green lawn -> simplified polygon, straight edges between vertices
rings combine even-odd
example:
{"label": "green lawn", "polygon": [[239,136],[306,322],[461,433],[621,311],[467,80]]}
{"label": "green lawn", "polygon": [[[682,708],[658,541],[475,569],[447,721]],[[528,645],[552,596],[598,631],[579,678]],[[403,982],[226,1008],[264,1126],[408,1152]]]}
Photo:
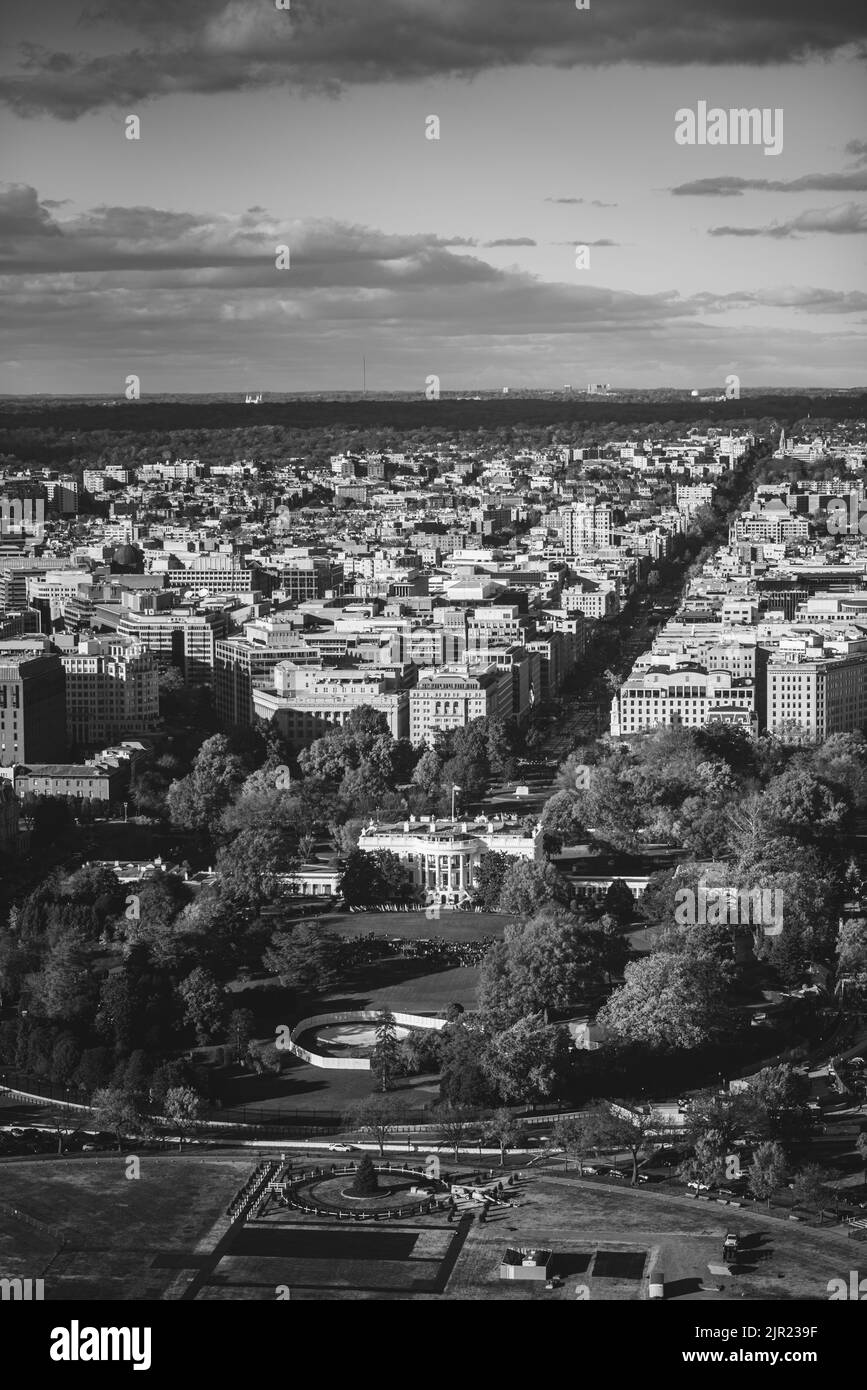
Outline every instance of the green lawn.
{"label": "green lawn", "polygon": [[[140,1153],[140,1178],[127,1178],[127,1158],[135,1153],[135,1143],[119,1154],[0,1163],[3,1205],[0,1209],[0,1267],[4,1277],[45,1278],[45,1299],[125,1300],[175,1297],[223,1231],[222,1214],[235,1191],[242,1186],[255,1166],[254,1158],[181,1156]],[[57,1240],[8,1214],[13,1207],[57,1233]],[[61,1236],[67,1244],[59,1250]]]}
{"label": "green lawn", "polygon": [[423,912],[376,913],[372,912],[352,913],[345,912],[326,914],[317,919],[344,937],[351,938],[371,934],[388,937],[401,936],[414,939],[440,936],[452,941],[476,941],[488,937],[501,938],[506,924],[514,919],[513,915],[498,913],[473,913],[444,911],[439,919],[428,919]]}

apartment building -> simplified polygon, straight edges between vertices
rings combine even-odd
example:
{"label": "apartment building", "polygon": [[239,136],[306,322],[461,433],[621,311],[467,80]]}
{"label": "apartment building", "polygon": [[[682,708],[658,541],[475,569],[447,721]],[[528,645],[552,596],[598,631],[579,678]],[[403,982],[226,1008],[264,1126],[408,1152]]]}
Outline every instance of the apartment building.
{"label": "apartment building", "polygon": [[612,544],[613,530],[613,511],[609,504],[593,504],[581,502],[553,513],[546,521],[545,525],[554,526],[567,555],[578,555],[597,551]]}
{"label": "apartment building", "polygon": [[410,739],[412,743],[433,742],[438,732],[464,726],[479,717],[506,719],[512,714],[513,698],[511,668],[491,665],[484,670],[456,665],[420,672],[417,686],[409,694]]}
{"label": "apartment building", "polygon": [[136,644],[153,653],[160,666],[173,665],[180,670],[186,683],[192,686],[210,686],[213,681],[216,644],[228,635],[228,615],[224,612],[200,612],[193,608],[180,606],[168,609],[147,606],[146,600],[156,595],[141,594],[141,609],[124,609],[116,630],[120,636],[132,638]]}
{"label": "apartment building", "polygon": [[805,655],[795,660],[778,657],[770,659],[767,669],[767,723],[770,730],[799,725],[805,738],[822,739],[834,733],[861,730],[867,720],[867,655],[832,657]]}
{"label": "apartment building", "polygon": [[687,727],[702,727],[715,719],[741,724],[756,732],[758,725],[755,681],[733,677],[729,671],[710,671],[697,663],[688,662],[672,667],[659,665],[631,674],[612,699],[610,729],[612,737],[640,733],[662,726]]}
{"label": "apartment building", "polygon": [[60,656],[66,676],[66,732],[71,742],[79,744],[103,743],[129,733],[146,731],[155,727],[159,714],[159,672],[157,662],[152,652],[130,640],[119,637],[95,637],[80,641],[76,652]]}
{"label": "apartment building", "polygon": [[0,766],[10,766],[31,759],[47,760],[61,757],[65,751],[65,676],[60,656],[47,653],[12,655],[0,652]]}
{"label": "apartment building", "polygon": [[303,666],[320,664],[320,654],[299,635],[298,628],[284,616],[274,615],[244,623],[243,636],[226,637],[216,643],[214,667],[215,710],[224,726],[252,724],[254,716],[253,692],[256,686],[269,686],[277,664],[286,661]]}

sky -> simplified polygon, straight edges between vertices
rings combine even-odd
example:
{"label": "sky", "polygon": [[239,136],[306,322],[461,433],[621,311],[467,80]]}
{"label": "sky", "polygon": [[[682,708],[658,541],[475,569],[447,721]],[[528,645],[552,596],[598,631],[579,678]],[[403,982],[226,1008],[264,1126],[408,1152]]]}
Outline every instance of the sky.
{"label": "sky", "polygon": [[[621,387],[723,388],[732,373],[743,386],[863,386],[867,372],[867,7],[857,0],[589,0],[583,9],[567,0],[316,0],[142,0],[133,6],[0,0],[0,270],[3,299],[0,392],[122,395],[127,375],[139,376],[142,393],[359,390],[364,356],[368,389],[419,391],[435,376],[443,391],[610,383]],[[715,135],[730,135],[729,110],[754,107],[775,114],[777,154],[760,143],[677,143],[681,114],[701,104],[726,114]]]}

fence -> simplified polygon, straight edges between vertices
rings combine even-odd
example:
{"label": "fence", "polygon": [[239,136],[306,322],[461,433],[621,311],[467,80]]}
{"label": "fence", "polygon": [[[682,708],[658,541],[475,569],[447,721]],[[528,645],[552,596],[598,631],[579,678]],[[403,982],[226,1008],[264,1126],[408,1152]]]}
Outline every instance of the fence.
{"label": "fence", "polygon": [[[313,1053],[301,1047],[295,1040],[310,1029],[324,1025],[354,1022],[381,1022],[382,1011],[359,1010],[361,1011],[334,1012],[309,1017],[302,1020],[293,1027],[288,1046],[291,1052],[307,1063],[325,1069],[371,1071],[371,1060],[365,1057],[338,1057]],[[434,1030],[438,1031],[445,1027],[446,1019],[395,1012],[392,1016],[398,1026]]]}

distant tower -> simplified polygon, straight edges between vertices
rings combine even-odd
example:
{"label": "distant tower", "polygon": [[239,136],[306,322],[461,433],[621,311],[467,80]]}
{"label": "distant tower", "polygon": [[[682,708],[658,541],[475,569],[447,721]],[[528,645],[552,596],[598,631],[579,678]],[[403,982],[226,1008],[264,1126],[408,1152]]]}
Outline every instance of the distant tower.
{"label": "distant tower", "polygon": [[779,452],[781,456],[784,456],[786,452],[786,442],[785,431],[783,427],[781,430],[779,445]]}

